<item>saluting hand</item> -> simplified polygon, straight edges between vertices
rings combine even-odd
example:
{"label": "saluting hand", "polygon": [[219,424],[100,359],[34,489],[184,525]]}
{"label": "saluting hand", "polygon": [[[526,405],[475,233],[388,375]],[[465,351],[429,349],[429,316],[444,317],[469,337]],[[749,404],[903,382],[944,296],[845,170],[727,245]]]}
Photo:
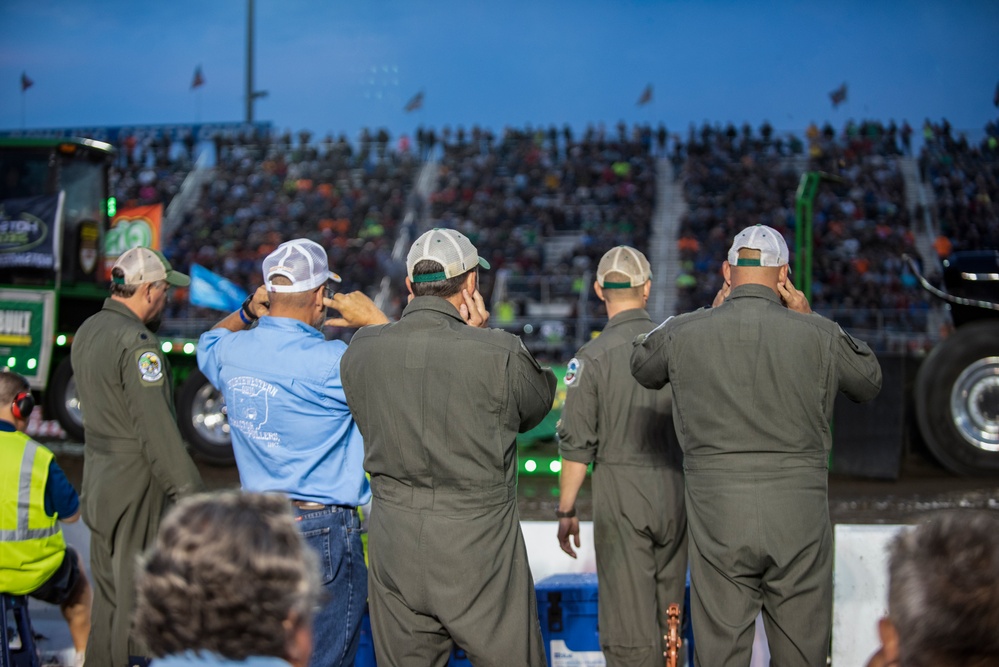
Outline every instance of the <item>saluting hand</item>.
{"label": "saluting hand", "polygon": [[359,291],[348,293],[335,293],[331,299],[326,298],[322,299],[325,305],[338,311],[342,317],[326,319],[324,326],[356,328],[376,324],[388,324],[389,320],[367,295]]}
{"label": "saluting hand", "polygon": [[489,317],[489,313],[485,307],[483,298],[477,288],[471,296],[466,288],[461,291],[464,303],[460,305],[459,312],[463,320],[470,326],[486,329]]}
{"label": "saluting hand", "polygon": [[572,558],[578,558],[570,542],[570,536],[575,546],[578,549],[581,545],[579,533],[579,517],[559,518],[558,535],[558,539],[561,549]]}
{"label": "saluting hand", "polygon": [[260,285],[255,291],[248,308],[254,316],[258,318],[269,314],[269,304],[268,293],[265,285]]}
{"label": "saluting hand", "polygon": [[723,282],[722,286],[717,293],[711,305],[713,308],[720,306],[729,295],[731,291],[731,286],[729,283]]}
{"label": "saluting hand", "polygon": [[812,313],[809,303],[803,292],[799,290],[788,280],[783,283],[778,282],[778,292],[785,305],[791,310],[804,314],[808,314]]}

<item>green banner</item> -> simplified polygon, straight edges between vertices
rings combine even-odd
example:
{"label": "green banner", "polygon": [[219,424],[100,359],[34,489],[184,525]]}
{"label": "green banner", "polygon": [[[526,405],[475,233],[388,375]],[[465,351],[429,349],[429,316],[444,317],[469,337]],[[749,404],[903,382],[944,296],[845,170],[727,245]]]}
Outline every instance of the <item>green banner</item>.
{"label": "green banner", "polygon": [[526,446],[537,442],[555,439],[556,425],[560,418],[566,395],[564,380],[566,365],[554,365],[550,367],[557,377],[557,383],[555,399],[551,410],[538,426],[522,434],[518,435],[517,442],[519,446]]}
{"label": "green banner", "polygon": [[41,301],[22,301],[5,298],[0,300],[0,364],[11,367],[20,374],[30,378],[36,375],[41,365],[44,337],[44,318],[45,304]]}

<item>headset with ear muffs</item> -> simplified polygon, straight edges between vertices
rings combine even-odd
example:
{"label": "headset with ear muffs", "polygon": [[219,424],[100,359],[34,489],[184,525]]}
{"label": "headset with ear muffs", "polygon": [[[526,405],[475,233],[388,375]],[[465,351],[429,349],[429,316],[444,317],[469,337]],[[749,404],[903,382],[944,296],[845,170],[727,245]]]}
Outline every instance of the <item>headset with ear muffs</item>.
{"label": "headset with ear muffs", "polygon": [[33,396],[30,391],[22,391],[15,396],[12,405],[12,414],[17,419],[28,419],[35,406],[35,401]]}

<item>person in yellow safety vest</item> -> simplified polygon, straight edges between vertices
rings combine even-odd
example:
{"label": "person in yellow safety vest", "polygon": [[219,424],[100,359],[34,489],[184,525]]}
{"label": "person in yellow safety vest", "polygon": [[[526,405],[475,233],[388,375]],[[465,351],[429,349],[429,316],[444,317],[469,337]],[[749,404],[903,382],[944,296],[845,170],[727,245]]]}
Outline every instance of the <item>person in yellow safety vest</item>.
{"label": "person in yellow safety vest", "polygon": [[34,402],[27,379],[6,369],[0,373],[0,592],[16,595],[25,595],[59,606],[68,624],[76,654],[76,666],[82,666],[89,632],[92,592],[80,555],[65,543],[58,521],[69,523],[77,521],[80,515],[78,495],[55,460],[52,452],[23,433]]}

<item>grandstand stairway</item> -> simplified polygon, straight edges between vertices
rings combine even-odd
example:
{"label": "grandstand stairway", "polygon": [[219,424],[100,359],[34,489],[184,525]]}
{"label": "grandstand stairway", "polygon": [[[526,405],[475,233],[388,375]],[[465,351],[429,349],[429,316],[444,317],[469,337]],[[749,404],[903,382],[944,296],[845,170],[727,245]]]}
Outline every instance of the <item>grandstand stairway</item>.
{"label": "grandstand stairway", "polygon": [[[899,166],[904,179],[906,206],[912,218],[915,245],[921,259],[925,274],[931,278],[940,276],[941,266],[934,247],[933,242],[938,233],[932,217],[931,211],[935,203],[935,196],[931,188],[925,187],[920,178],[916,159],[908,156],[898,158]],[[922,206],[922,219],[917,219],[917,208]]]}
{"label": "grandstand stairway", "polygon": [[677,300],[676,283],[680,270],[680,264],[677,241],[680,224],[688,208],[685,200],[682,181],[674,179],[674,173],[672,164],[669,159],[661,158],[657,160],[656,204],[653,214],[649,246],[649,259],[653,272],[653,283],[648,310],[653,320],[658,322],[675,313]]}
{"label": "grandstand stairway", "polygon": [[572,256],[573,252],[583,241],[583,234],[580,232],[557,232],[553,235],[544,237],[544,270],[549,273],[567,258]]}
{"label": "grandstand stairway", "polygon": [[179,226],[183,221],[185,214],[193,210],[197,205],[201,195],[202,185],[207,182],[213,177],[214,169],[208,166],[207,151],[202,151],[193,168],[186,176],[177,195],[170,202],[165,212],[161,236],[163,240],[171,238]]}

